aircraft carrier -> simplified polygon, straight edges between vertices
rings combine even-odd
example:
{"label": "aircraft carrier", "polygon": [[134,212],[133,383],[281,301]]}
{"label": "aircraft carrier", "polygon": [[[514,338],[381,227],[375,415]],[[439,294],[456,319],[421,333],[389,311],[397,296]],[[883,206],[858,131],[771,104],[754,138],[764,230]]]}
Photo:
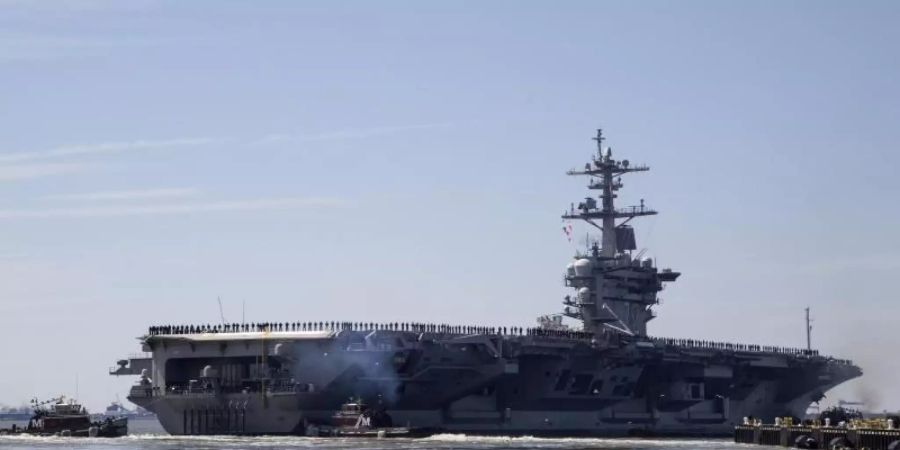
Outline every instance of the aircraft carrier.
{"label": "aircraft carrier", "polygon": [[[435,323],[367,323],[320,321],[305,317],[293,322],[152,326],[140,339],[145,355],[121,360],[110,374],[139,376],[127,399],[155,414],[170,434],[303,434],[308,426],[326,422],[350,397],[386,407],[395,425],[445,432],[547,436],[608,436],[633,435],[728,436],[744,418],[800,417],[831,388],[862,373],[852,362],[822,355],[815,350],[648,336],[647,325],[655,317],[659,291],[679,278],[680,272],[658,266],[638,252],[632,220],[658,213],[643,204],[618,209],[614,204],[624,175],[646,171],[650,168],[614,158],[599,129],[595,138],[598,151],[587,164],[567,174],[586,177],[589,189],[596,192],[562,214],[563,221],[581,220],[600,230],[599,241],[589,242],[566,267],[562,281],[571,292],[562,299],[562,314],[542,317],[536,327],[492,327]],[[564,326],[562,316],[570,317],[579,326]]]}

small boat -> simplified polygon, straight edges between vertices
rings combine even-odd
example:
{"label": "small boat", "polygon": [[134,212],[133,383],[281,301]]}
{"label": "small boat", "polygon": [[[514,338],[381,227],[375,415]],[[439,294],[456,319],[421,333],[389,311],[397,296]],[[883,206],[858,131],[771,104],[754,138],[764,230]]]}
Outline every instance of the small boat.
{"label": "small boat", "polygon": [[32,401],[33,412],[26,427],[21,427],[14,425],[10,428],[0,430],[0,435],[21,434],[44,436],[103,437],[119,437],[127,434],[127,418],[108,418],[93,422],[89,413],[83,406],[71,399],[67,401],[64,397],[58,397],[44,402]]}
{"label": "small boat", "polygon": [[0,411],[0,421],[23,421],[28,420],[31,416],[31,410],[25,407],[19,408],[8,408]]}
{"label": "small boat", "polygon": [[107,407],[103,413],[96,414],[92,414],[92,419],[96,421],[101,421],[108,418],[114,418],[126,417],[130,420],[156,420],[156,415],[139,407],[133,410],[131,410],[122,405],[119,401],[114,401]]}
{"label": "small boat", "polygon": [[357,437],[376,438],[393,437],[408,437],[421,435],[423,430],[416,430],[405,427],[394,427],[392,418],[383,407],[370,408],[361,400],[353,400],[342,405],[340,409],[332,416],[331,424],[321,426],[312,424],[306,427],[306,436]]}

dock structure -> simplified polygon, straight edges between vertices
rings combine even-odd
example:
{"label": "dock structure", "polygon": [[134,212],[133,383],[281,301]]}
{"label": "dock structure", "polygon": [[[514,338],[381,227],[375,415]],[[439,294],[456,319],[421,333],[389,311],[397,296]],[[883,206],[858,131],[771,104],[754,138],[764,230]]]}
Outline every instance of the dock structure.
{"label": "dock structure", "polygon": [[795,426],[791,424],[769,425],[752,424],[736,426],[734,432],[734,441],[739,443],[807,449],[900,450],[900,430],[885,422],[879,423],[869,421],[863,424],[852,424],[838,427],[820,426],[815,424]]}

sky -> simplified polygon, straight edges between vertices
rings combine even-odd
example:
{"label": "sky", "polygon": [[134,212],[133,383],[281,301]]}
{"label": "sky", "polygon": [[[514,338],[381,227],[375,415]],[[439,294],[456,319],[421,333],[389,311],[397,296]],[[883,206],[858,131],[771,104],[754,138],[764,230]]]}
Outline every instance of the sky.
{"label": "sky", "polygon": [[860,363],[867,375],[828,394],[829,401],[867,399],[873,408],[900,409],[896,278],[900,265],[900,214],[897,210],[900,128],[900,4],[895,2],[769,1],[743,2],[480,2],[238,2],[226,1],[0,0],[0,377],[0,403],[12,405],[74,391],[93,410],[125,395],[133,379],[107,376],[116,360],[141,350],[136,338],[151,324],[218,322],[220,297],[227,321],[432,321],[530,327],[538,315],[561,311],[562,274],[587,229],[577,224],[572,244],[562,232],[560,213],[586,195],[585,180],[563,175],[591,158],[595,129],[602,126],[615,156],[652,166],[651,172],[626,176],[618,205],[645,202],[661,214],[635,222],[639,247],[660,266],[684,272],[665,288],[651,335],[799,347],[805,346],[804,307],[812,308],[814,348]]}

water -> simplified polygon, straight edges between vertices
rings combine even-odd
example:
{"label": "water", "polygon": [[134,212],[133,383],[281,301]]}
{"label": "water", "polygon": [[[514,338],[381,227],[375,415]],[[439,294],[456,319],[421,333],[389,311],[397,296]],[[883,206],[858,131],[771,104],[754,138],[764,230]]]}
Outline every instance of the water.
{"label": "water", "polygon": [[[481,450],[504,449],[527,450],[591,450],[740,450],[777,448],[735,444],[726,439],[716,440],[686,439],[616,439],[501,437],[481,437],[451,434],[445,434],[419,439],[362,439],[285,437],[168,436],[154,420],[136,420],[129,423],[130,436],[116,439],[7,436],[0,436],[0,449],[65,450],[69,449],[90,450],[182,450],[257,449],[261,450],[294,449],[357,450]],[[11,425],[0,422],[0,429]]]}

